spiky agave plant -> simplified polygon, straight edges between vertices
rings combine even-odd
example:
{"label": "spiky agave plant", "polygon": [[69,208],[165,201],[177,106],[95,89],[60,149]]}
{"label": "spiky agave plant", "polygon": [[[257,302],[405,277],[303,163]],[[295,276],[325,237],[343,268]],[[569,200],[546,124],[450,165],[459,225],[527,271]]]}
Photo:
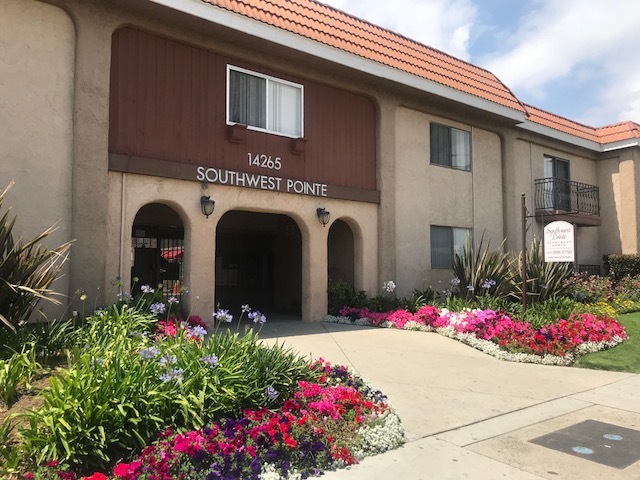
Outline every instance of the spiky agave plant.
{"label": "spiky agave plant", "polygon": [[56,248],[51,249],[41,246],[40,242],[53,232],[56,228],[51,227],[31,240],[18,239],[14,241],[12,231],[17,217],[9,218],[9,210],[2,214],[2,206],[6,193],[13,186],[12,182],[0,195],[0,262],[0,321],[9,328],[15,331],[17,325],[27,320],[36,307],[39,301],[43,299],[57,304],[61,303],[54,298],[55,293],[50,288],[51,284],[58,278],[62,267],[67,258],[71,243],[66,243]]}
{"label": "spiky agave plant", "polygon": [[[527,284],[526,285],[528,303],[544,302],[549,299],[562,296],[567,294],[567,284],[566,280],[570,277],[572,271],[570,263],[550,262],[545,262],[541,240],[534,238],[527,252],[526,267]],[[522,277],[521,272],[522,260],[521,255],[514,264],[518,266],[517,271],[514,271],[512,277],[513,287],[512,294],[515,300],[522,298]]]}
{"label": "spiky agave plant", "polygon": [[509,295],[511,288],[512,265],[514,261],[509,255],[503,251],[504,239],[498,250],[490,251],[490,241],[485,246],[484,233],[477,248],[474,248],[471,238],[467,236],[464,247],[461,254],[455,253],[452,266],[460,296],[467,298],[474,298],[484,295],[492,295],[496,297],[503,298]]}

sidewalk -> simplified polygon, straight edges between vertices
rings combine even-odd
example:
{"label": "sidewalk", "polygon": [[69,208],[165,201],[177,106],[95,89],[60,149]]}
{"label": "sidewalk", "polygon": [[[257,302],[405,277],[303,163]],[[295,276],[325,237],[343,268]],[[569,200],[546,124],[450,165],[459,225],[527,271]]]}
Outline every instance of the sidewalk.
{"label": "sidewalk", "polygon": [[[384,479],[401,476],[403,480],[436,479],[602,479],[640,479],[640,460],[624,468],[617,468],[597,463],[598,454],[568,454],[529,442],[531,440],[590,419],[640,432],[640,375],[562,367],[503,362],[438,334],[321,323],[303,323],[298,320],[276,319],[267,322],[259,336],[267,341],[283,343],[302,354],[349,366],[384,392],[402,420],[408,443],[398,450],[364,460],[360,465],[324,475],[327,480]],[[640,442],[600,440],[596,440],[608,459],[613,453],[627,456],[628,462],[640,459]]]}

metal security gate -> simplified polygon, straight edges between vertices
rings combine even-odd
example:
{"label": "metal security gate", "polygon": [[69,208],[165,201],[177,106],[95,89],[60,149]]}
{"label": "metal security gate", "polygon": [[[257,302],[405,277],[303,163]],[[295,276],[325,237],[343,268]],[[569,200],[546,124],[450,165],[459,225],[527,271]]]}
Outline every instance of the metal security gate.
{"label": "metal security gate", "polygon": [[142,285],[149,285],[156,290],[160,284],[162,287],[162,294],[165,301],[172,297],[182,300],[183,286],[184,229],[180,227],[154,226],[133,226],[132,233],[132,261],[131,282],[134,294],[139,293]]}

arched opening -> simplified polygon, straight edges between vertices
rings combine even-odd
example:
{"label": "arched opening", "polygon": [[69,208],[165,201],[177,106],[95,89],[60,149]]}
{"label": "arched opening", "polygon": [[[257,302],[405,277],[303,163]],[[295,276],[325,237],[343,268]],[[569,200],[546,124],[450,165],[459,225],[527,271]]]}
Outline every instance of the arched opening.
{"label": "arched opening", "polygon": [[355,278],[354,271],[354,236],[351,227],[344,221],[337,219],[331,226],[328,237],[328,276],[330,281],[342,280],[353,286]]}
{"label": "arched opening", "polygon": [[158,203],[152,203],[144,206],[137,212],[132,229],[132,257],[131,282],[133,293],[139,292],[142,285],[149,285],[155,289],[161,284],[163,295],[167,298],[174,296],[181,300],[183,277],[184,237],[184,229],[182,221],[178,214],[169,206]]}
{"label": "arched opening", "polygon": [[216,265],[215,278],[216,304],[224,308],[238,309],[240,305],[247,304],[264,312],[301,315],[302,299],[302,235],[295,221],[287,215],[262,213],[243,211],[231,211],[224,214],[218,223],[216,235]]}

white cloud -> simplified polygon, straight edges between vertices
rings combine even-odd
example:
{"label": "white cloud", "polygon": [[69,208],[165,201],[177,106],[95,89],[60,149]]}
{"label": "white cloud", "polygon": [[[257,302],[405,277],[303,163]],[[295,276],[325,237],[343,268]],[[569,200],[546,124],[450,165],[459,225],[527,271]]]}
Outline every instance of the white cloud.
{"label": "white cloud", "polygon": [[422,43],[443,51],[458,58],[469,60],[469,50],[468,45],[470,34],[477,12],[477,8],[472,0],[398,0],[394,1],[384,0],[321,0],[325,3]]}
{"label": "white cloud", "polygon": [[532,11],[524,18],[511,44],[505,45],[506,50],[480,59],[479,63],[494,73],[519,95],[543,100],[553,90],[553,82],[575,78],[600,78],[604,86],[591,98],[585,98],[585,104],[594,105],[580,120],[587,123],[600,124],[623,119],[640,119],[640,63],[635,60],[638,42],[640,38],[640,9],[636,0],[618,0],[614,1],[594,0],[539,0]]}

